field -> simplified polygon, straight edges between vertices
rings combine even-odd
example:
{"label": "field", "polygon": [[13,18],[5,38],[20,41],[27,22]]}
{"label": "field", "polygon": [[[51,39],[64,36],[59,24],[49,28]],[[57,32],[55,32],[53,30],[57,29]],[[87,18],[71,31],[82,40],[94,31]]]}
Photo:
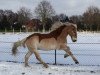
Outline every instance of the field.
{"label": "field", "polygon": [[[75,65],[73,59],[72,61],[71,57],[67,57],[66,60],[63,55],[64,55],[64,52],[62,51],[57,51],[57,65],[53,65],[55,61],[54,60],[54,51],[44,52],[46,51],[39,51],[43,60],[47,63],[49,63],[49,68],[45,68],[40,64],[36,64],[39,63],[36,59],[34,55],[32,55],[29,61],[31,67],[24,68],[24,58],[26,51],[27,53],[27,48],[19,47],[19,52],[17,56],[15,57],[11,55],[11,50],[13,43],[14,42],[26,37],[32,33],[18,33],[12,34],[14,33],[8,33],[4,34],[0,33],[0,75],[8,75],[6,74],[13,75],[86,75],[100,75],[100,33],[94,33],[78,32],[78,41],[76,43],[72,43],[72,42],[69,36],[68,37],[68,45],[70,46],[71,50],[80,63],[79,65]],[[16,62],[11,62],[11,61],[15,61]]]}

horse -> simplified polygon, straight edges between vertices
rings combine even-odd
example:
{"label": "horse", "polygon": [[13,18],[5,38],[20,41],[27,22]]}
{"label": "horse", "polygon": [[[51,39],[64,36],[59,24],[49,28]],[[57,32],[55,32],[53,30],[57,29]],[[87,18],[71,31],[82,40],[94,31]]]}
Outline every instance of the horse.
{"label": "horse", "polygon": [[67,41],[66,37],[69,35],[74,43],[75,42],[77,41],[77,25],[72,23],[62,23],[60,22],[58,26],[55,25],[58,23],[54,23],[56,24],[51,28],[55,28],[55,29],[48,33],[43,34],[41,33],[34,33],[23,39],[19,41],[15,42],[12,48],[12,54],[15,55],[16,55],[18,50],[17,48],[20,46],[26,47],[27,45],[28,50],[27,54],[25,56],[25,67],[29,66],[28,64],[28,60],[30,56],[34,53],[37,60],[38,60],[42,63],[44,67],[48,68],[48,65],[42,60],[38,51],[39,50],[43,50],[45,51],[56,50],[54,49],[59,50],[63,50],[67,53],[64,55],[64,57],[71,56],[75,63],[78,64],[80,63],[78,61],[72,53],[69,47],[68,45],[67,47]]}
{"label": "horse", "polygon": [[36,30],[37,31],[40,27],[42,23],[39,19],[32,19],[30,20],[25,23],[25,27],[27,31],[32,31]]}

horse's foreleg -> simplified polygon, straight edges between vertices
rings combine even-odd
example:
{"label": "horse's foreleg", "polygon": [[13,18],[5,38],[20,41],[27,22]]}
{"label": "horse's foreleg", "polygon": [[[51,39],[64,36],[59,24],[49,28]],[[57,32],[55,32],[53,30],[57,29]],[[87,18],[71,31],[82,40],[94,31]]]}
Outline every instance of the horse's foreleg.
{"label": "horse's foreleg", "polygon": [[[70,48],[68,46],[67,49],[64,49],[65,52],[66,52],[67,54],[66,54],[67,56],[69,55],[70,56],[70,55],[76,64],[79,64],[78,60],[74,56],[70,50]],[[67,55],[67,54],[69,54]]]}
{"label": "horse's foreleg", "polygon": [[44,66],[44,67],[48,68],[48,66],[41,58],[38,52],[39,51],[34,50],[33,52],[35,55],[37,60],[39,60]]}
{"label": "horse's foreleg", "polygon": [[[68,57],[69,55],[66,51],[66,54],[64,54],[64,58]],[[67,46],[67,50],[70,50],[69,46],[68,48]]]}
{"label": "horse's foreleg", "polygon": [[25,56],[25,67],[30,66],[28,64],[28,60],[29,58],[32,54],[32,52],[28,51],[28,52]]}

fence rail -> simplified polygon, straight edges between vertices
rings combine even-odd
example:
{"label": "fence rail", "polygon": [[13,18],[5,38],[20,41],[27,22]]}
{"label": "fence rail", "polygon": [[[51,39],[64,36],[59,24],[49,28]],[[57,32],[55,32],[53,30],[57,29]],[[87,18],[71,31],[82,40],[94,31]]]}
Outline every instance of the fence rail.
{"label": "fence rail", "polygon": [[[66,43],[69,44],[100,44],[100,43],[94,43],[90,42],[92,43],[89,42],[87,43]],[[2,41],[0,41],[0,43],[14,43],[14,42]]]}
{"label": "fence rail", "polygon": [[[99,45],[100,43],[67,43],[70,44],[82,45],[86,44],[84,45],[89,44],[91,45],[92,44]],[[100,54],[73,54],[76,55],[81,56],[79,55],[86,56],[100,56]],[[0,41],[0,43],[12,43],[13,44],[15,42],[2,41]],[[0,51],[0,53],[12,53],[9,51],[10,52],[6,51]],[[80,50],[83,51],[100,51],[100,50]],[[45,54],[54,55],[54,53],[39,53],[41,54]],[[57,53],[57,55],[64,55],[61,53]],[[19,52],[23,54],[27,52]],[[76,51],[80,51],[78,50],[73,50]]]}
{"label": "fence rail", "polygon": [[[72,52],[74,51],[75,53],[73,53],[75,56],[82,56],[82,57],[90,56],[90,57],[100,57],[100,50],[98,49],[98,50],[94,49],[94,47],[92,46],[91,47],[93,47],[93,48],[91,48],[91,50],[87,49],[86,50],[77,50],[76,49],[72,51]],[[56,57],[60,55],[60,56],[63,56],[64,55],[64,53],[57,53],[57,50],[55,50],[55,52],[52,53],[43,53],[43,52],[40,52],[41,55],[54,55],[55,56],[54,59],[55,61],[54,62],[55,64],[57,63],[58,57]],[[100,43],[92,43],[91,41],[90,43],[68,43],[69,45],[100,45]],[[0,53],[3,53],[3,54],[12,54],[11,51],[4,51],[4,50],[1,50]],[[0,41],[1,45],[2,43],[6,43],[9,44],[10,43],[10,44],[13,44],[14,42],[8,42],[8,41]],[[87,50],[88,52],[91,52],[91,51],[96,52],[97,54],[94,53],[94,54],[87,53]],[[20,54],[26,54],[26,52],[19,52]],[[6,48],[1,46],[2,49],[7,49],[7,47]],[[93,58],[92,60],[95,60],[95,58]],[[78,52],[81,52],[81,53],[78,53]],[[9,48],[10,50],[11,48]],[[99,63],[99,62],[98,62]],[[100,65],[100,64],[99,64]]]}
{"label": "fence rail", "polygon": [[[100,56],[100,54],[74,54],[72,55],[83,56]],[[41,53],[39,54],[48,55],[54,55],[54,53]],[[10,53],[11,54],[13,52],[6,52],[8,51],[4,52],[6,51],[0,51],[0,53]],[[55,55],[64,55],[64,53],[58,53]],[[26,52],[18,52],[21,54],[26,54]]]}

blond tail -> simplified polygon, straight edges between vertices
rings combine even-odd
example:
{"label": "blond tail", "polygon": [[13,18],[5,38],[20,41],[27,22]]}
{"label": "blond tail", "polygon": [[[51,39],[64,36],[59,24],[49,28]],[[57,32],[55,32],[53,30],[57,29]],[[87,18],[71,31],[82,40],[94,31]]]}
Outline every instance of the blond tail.
{"label": "blond tail", "polygon": [[25,48],[25,42],[26,38],[24,39],[23,39],[14,43],[12,49],[12,54],[15,55],[16,55],[18,51],[17,47],[18,49],[18,47],[23,45]]}

